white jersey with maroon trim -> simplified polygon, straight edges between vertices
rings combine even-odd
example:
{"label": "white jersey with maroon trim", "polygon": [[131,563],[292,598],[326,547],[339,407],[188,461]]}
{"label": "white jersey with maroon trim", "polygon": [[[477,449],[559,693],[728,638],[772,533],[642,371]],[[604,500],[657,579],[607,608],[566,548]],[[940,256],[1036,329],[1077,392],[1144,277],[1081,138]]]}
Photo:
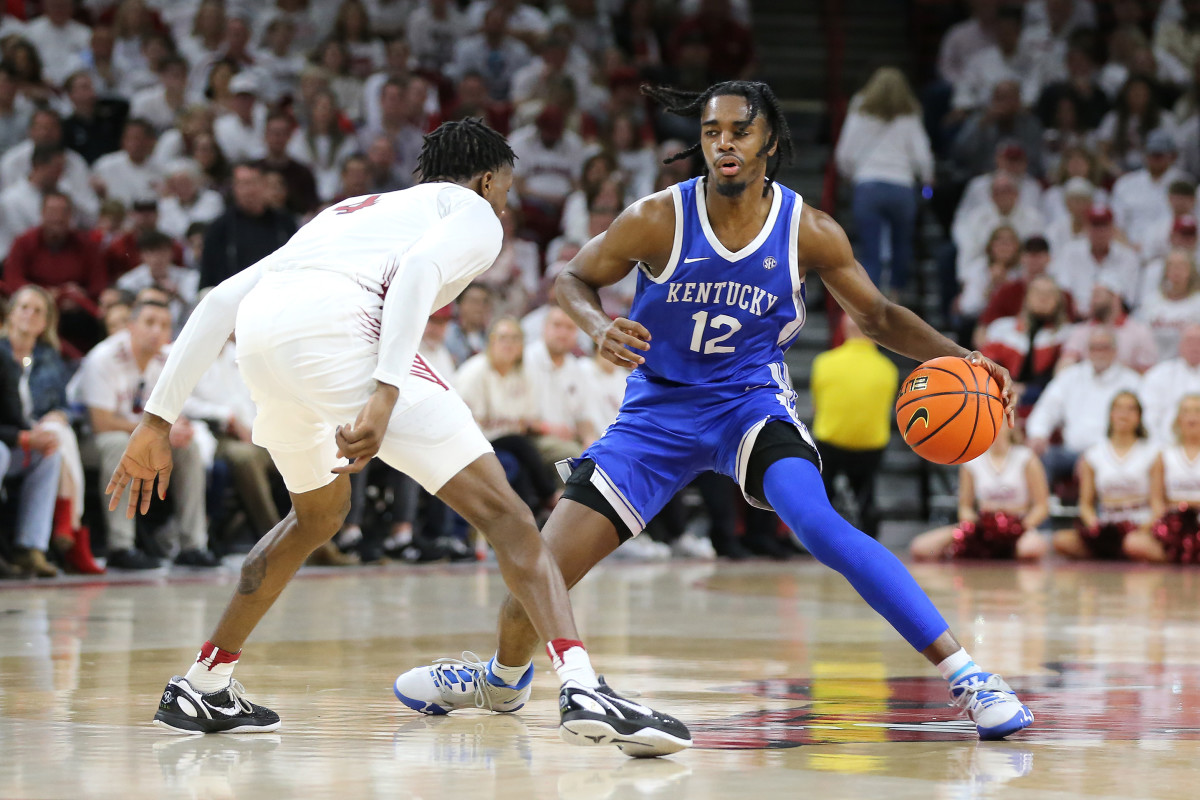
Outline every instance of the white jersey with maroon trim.
{"label": "white jersey with maroon trim", "polygon": [[452,183],[426,183],[401,191],[352,198],[321,213],[297,232],[282,248],[215,287],[192,315],[176,343],[146,409],[172,423],[193,387],[245,314],[255,314],[255,308],[241,308],[242,302],[260,282],[269,283],[272,291],[289,292],[299,300],[319,295],[321,302],[281,319],[278,326],[313,335],[349,330],[367,347],[358,357],[373,359],[371,378],[402,389],[410,375],[443,385],[445,380],[417,358],[417,349],[430,311],[449,303],[469,282],[493,264],[502,246],[503,231],[493,207],[475,191]]}
{"label": "white jersey with maroon trim", "polygon": [[975,500],[980,512],[1003,512],[1023,514],[1028,510],[1030,500],[1026,475],[1026,467],[1034,454],[1029,448],[1022,445],[1013,445],[1002,462],[998,464],[988,452],[965,464],[964,468],[969,472],[973,480]]}
{"label": "white jersey with maroon trim", "polygon": [[1195,506],[1200,506],[1200,455],[1193,459],[1189,459],[1182,445],[1177,445],[1163,450],[1165,492],[1168,503],[1172,506],[1179,503],[1185,503]]}
{"label": "white jersey with maroon trim", "polygon": [[1085,451],[1083,457],[1092,469],[1095,477],[1097,513],[1101,524],[1129,521],[1139,524],[1149,521],[1150,513],[1150,470],[1159,452],[1158,448],[1144,440],[1138,440],[1122,457],[1116,453],[1109,440],[1105,439]]}

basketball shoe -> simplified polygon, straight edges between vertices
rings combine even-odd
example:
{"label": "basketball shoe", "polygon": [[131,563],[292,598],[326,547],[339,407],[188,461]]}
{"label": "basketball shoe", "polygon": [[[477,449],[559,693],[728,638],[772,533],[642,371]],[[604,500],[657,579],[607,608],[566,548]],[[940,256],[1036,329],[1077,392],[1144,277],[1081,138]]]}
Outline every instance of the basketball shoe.
{"label": "basketball shoe", "polygon": [[588,689],[573,681],[565,682],[560,691],[559,705],[561,714],[560,737],[567,743],[584,746],[614,744],[625,754],[637,758],[646,758],[668,755],[690,747],[692,743],[690,733],[685,725],[675,718],[626,699],[616,694],[605,682],[601,675],[599,688]]}
{"label": "basketball shoe", "polygon": [[1015,693],[1000,676],[985,672],[975,672],[962,677],[950,685],[951,702],[975,723],[979,737],[983,740],[1001,739],[1025,728],[1033,723],[1034,717],[1028,708],[1020,702]]}
{"label": "basketball shoe", "polygon": [[484,664],[474,652],[464,651],[461,659],[444,658],[435,660],[432,665],[414,668],[396,678],[393,689],[397,698],[408,707],[425,714],[440,715],[462,708],[484,708],[496,712],[509,713],[519,710],[529,699],[534,670],[532,663],[515,685],[507,684],[490,670],[494,658]]}
{"label": "basketball shoe", "polygon": [[245,700],[244,687],[234,679],[226,689],[215,692],[202,693],[194,689],[184,677],[174,676],[168,684],[161,698],[159,708],[153,719],[153,723],[178,734],[271,732],[279,728],[281,718],[273,711]]}

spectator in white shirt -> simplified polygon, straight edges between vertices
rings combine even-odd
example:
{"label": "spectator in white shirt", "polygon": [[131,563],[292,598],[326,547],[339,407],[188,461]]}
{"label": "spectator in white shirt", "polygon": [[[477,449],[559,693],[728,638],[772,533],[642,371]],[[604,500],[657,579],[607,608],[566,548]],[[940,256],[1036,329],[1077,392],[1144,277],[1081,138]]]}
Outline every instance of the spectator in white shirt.
{"label": "spectator in white shirt", "polygon": [[445,71],[453,59],[455,43],[460,37],[460,31],[464,30],[464,20],[453,0],[422,0],[421,4],[412,12],[407,22],[407,39],[416,68],[440,73]]}
{"label": "spectator in white shirt", "polygon": [[1164,259],[1161,279],[1152,292],[1141,297],[1136,314],[1139,319],[1149,325],[1158,344],[1160,357],[1164,359],[1175,358],[1178,354],[1181,331],[1186,324],[1200,320],[1200,273],[1196,268],[1195,250],[1172,250]]}
{"label": "spectator in white shirt", "polygon": [[571,353],[578,336],[578,327],[562,308],[551,308],[545,318],[542,337],[525,348],[524,367],[527,377],[534,385],[539,411],[534,442],[548,467],[563,459],[576,457],[597,438],[587,400],[588,391],[581,361]]}
{"label": "spectator in white shirt", "polygon": [[[1165,251],[1182,250],[1192,255],[1193,258],[1200,258],[1200,231],[1196,217],[1190,214],[1181,216],[1172,221]],[[1148,298],[1154,296],[1163,279],[1165,255],[1145,262],[1141,272],[1137,296],[1137,308]]]}
{"label": "spectator in white shirt", "polygon": [[1071,242],[1086,240],[1087,213],[1096,201],[1097,190],[1090,181],[1081,177],[1072,177],[1061,187],[1050,187],[1054,189],[1061,188],[1060,198],[1064,206],[1065,214],[1055,217],[1048,227],[1046,237],[1051,246],[1051,252],[1055,254],[1062,252]]}
{"label": "spectator in white shirt", "polygon": [[971,12],[970,18],[951,27],[942,39],[939,49],[937,62],[938,72],[942,79],[954,84],[962,80],[968,62],[973,55],[995,43],[995,29],[1000,0],[971,0],[968,4]]}
{"label": "spectator in white shirt", "polygon": [[983,255],[986,244],[994,230],[1002,225],[1009,225],[1016,230],[1021,240],[1043,233],[1043,220],[1036,207],[1025,206],[1018,203],[1019,194],[1017,178],[1004,172],[993,176],[991,188],[991,202],[955,222],[951,233],[957,248],[957,274],[960,281],[965,280],[965,275],[970,264]]}
{"label": "spectator in white shirt", "polygon": [[896,68],[886,67],[877,70],[860,93],[855,96],[835,152],[839,172],[854,182],[853,210],[858,241],[857,253],[873,282],[882,287],[882,256],[885,227],[890,235],[891,268],[890,286],[894,291],[906,288],[912,256],[917,206],[915,183],[930,184],[933,179],[933,163],[930,143],[921,121],[921,108],[902,73]]}
{"label": "spectator in white shirt", "polygon": [[[0,156],[0,188],[6,188],[22,180],[29,174],[34,146],[43,144],[56,145],[63,144],[61,121],[57,113],[48,109],[38,109],[31,115],[27,138]],[[77,214],[89,224],[96,219],[99,209],[99,200],[90,185],[90,171],[84,159],[77,152],[67,149],[64,154],[65,162],[63,174],[59,185],[70,198]]]}
{"label": "spectator in white shirt", "polygon": [[160,134],[174,126],[178,115],[186,106],[187,64],[183,59],[177,56],[169,56],[159,65],[158,74],[159,83],[155,86],[141,91],[133,96],[130,105],[130,116],[150,122]]}
{"label": "spectator in white shirt", "polygon": [[[1050,382],[1037,401],[1026,423],[1029,445],[1042,459],[1052,484],[1071,475],[1080,454],[1104,438],[1109,406],[1119,391],[1138,391],[1140,376],[1134,371],[1116,363],[1116,338],[1110,328],[1096,327],[1089,333],[1087,359],[1062,370]],[[1061,446],[1050,446],[1051,435],[1061,427],[1063,441]]]}
{"label": "spectator in white shirt", "polygon": [[319,198],[324,202],[332,201],[339,193],[342,166],[349,157],[357,152],[359,148],[357,140],[343,131],[339,125],[337,101],[332,91],[324,90],[315,97],[307,118],[301,126],[294,131],[288,145],[287,154],[313,171]]}
{"label": "spectator in white shirt", "polygon": [[402,180],[403,188],[411,185],[418,158],[423,142],[425,129],[422,124],[424,117],[423,103],[427,88],[426,81],[414,75],[386,80],[378,90],[378,124],[365,126],[358,134],[357,150],[364,151],[369,149],[371,142],[380,137],[388,138],[395,158],[394,174]]}
{"label": "spectator in white shirt", "polygon": [[510,136],[510,143],[518,160],[514,170],[514,187],[521,199],[529,224],[537,224],[530,215],[540,215],[542,220],[549,221],[551,230],[556,230],[564,202],[576,185],[585,152],[585,145],[577,134],[565,129],[565,112],[557,106],[547,105],[538,115],[534,124],[519,129]]}
{"label": "spectator in white shirt", "polygon": [[467,7],[465,13],[466,31],[484,31],[488,25],[487,14],[494,8],[502,12],[506,17],[506,27],[509,35],[532,47],[550,32],[550,21],[545,13],[533,5],[515,0],[473,0]]}
{"label": "spectator in white shirt", "polygon": [[453,62],[447,67],[447,76],[456,81],[467,73],[476,72],[485,77],[490,97],[497,101],[505,101],[509,98],[512,78],[518,70],[530,61],[532,56],[528,47],[508,32],[508,15],[501,7],[488,7],[483,17],[483,24],[480,33],[462,38],[455,45]]}
{"label": "spectator in white shirt", "polygon": [[1083,241],[1073,241],[1055,254],[1050,275],[1079,303],[1085,298],[1091,299],[1093,286],[1102,279],[1119,292],[1123,300],[1131,307],[1135,305],[1139,287],[1140,263],[1136,253],[1131,247],[1114,240],[1115,233],[1112,210],[1103,206],[1093,206],[1087,214],[1087,238]]}
{"label": "spectator in white shirt", "polygon": [[1177,147],[1174,140],[1166,131],[1159,129],[1150,132],[1146,139],[1144,150],[1144,167],[1123,175],[1114,184],[1111,195],[1111,205],[1116,223],[1120,229],[1130,232],[1136,240],[1139,233],[1155,227],[1172,216],[1168,198],[1168,188],[1171,183],[1185,177],[1174,165],[1177,153]]}
{"label": "spectator in white shirt", "polygon": [[995,159],[996,167],[994,171],[975,176],[968,183],[955,212],[955,219],[961,218],[981,207],[987,205],[990,197],[992,180],[995,174],[1004,172],[1020,179],[1018,205],[1039,208],[1043,207],[1041,183],[1028,173],[1029,163],[1028,158],[1023,147],[1016,140],[1004,140],[997,145]]}
{"label": "spectator in white shirt", "polygon": [[305,64],[303,56],[293,50],[295,26],[288,18],[276,17],[267,25],[262,41],[262,47],[256,51],[255,70],[265,77],[261,88],[263,99],[273,104],[288,96],[294,95],[298,87],[299,75]]}
{"label": "spectator in white shirt", "polygon": [[186,159],[180,159],[169,165],[166,171],[163,195],[158,202],[159,228],[170,237],[182,240],[190,226],[196,222],[209,223],[224,212],[224,200],[218,192],[202,187],[200,183],[200,170],[196,162]]}
{"label": "spectator in white shirt", "polygon": [[156,141],[155,129],[145,120],[134,118],[126,122],[122,135],[122,150],[98,158],[93,169],[95,181],[108,199],[120,200],[128,209],[136,200],[156,198],[162,178],[159,166],[152,157]]}
{"label": "spectator in white shirt", "polygon": [[121,276],[116,283],[117,288],[134,294],[152,286],[168,296],[174,332],[179,332],[196,302],[200,273],[194,269],[172,265],[175,244],[169,236],[156,229],[139,236],[138,243],[143,263]]}
{"label": "spectator in white shirt", "polygon": [[1190,220],[1194,223],[1196,216],[1196,184],[1189,179],[1178,179],[1170,183],[1167,190],[1167,213],[1140,228],[1128,228],[1132,242],[1138,246],[1140,259],[1145,263],[1163,258],[1168,251],[1177,245],[1172,244],[1173,236],[1181,226],[1181,221]]}
{"label": "spectator in white shirt", "polygon": [[1152,368],[1143,378],[1139,395],[1145,410],[1145,420],[1152,439],[1161,444],[1170,444],[1174,442],[1172,427],[1180,400],[1186,395],[1200,392],[1200,322],[1193,321],[1182,330],[1179,340],[1179,356],[1163,362]]}
{"label": "spectator in white shirt", "polygon": [[959,111],[982,108],[987,104],[996,84],[1003,80],[1013,80],[1019,83],[1022,104],[1027,107],[1034,106],[1041,91],[1042,82],[1038,49],[1021,40],[1021,11],[1018,7],[1007,6],[1000,8],[994,28],[995,42],[969,56],[960,79],[955,84],[952,106]]}
{"label": "spectator in white shirt", "polygon": [[6,257],[15,238],[41,223],[41,211],[45,195],[51,192],[61,192],[59,185],[65,165],[65,154],[62,145],[44,144],[34,148],[30,171],[27,177],[0,192],[0,262]]}
{"label": "spectator in white shirt", "polygon": [[71,19],[74,9],[72,0],[42,0],[43,15],[29,23],[25,29],[24,35],[38,50],[44,67],[46,78],[55,85],[60,85],[69,74],[80,66],[80,59],[89,48],[91,39],[91,29]]}
{"label": "spectator in white shirt", "polygon": [[1065,340],[1059,362],[1060,369],[1083,360],[1086,354],[1089,333],[1098,326],[1110,327],[1115,335],[1117,346],[1117,362],[1142,374],[1159,361],[1158,346],[1149,328],[1142,322],[1128,316],[1118,293],[1103,279],[1094,286],[1086,319],[1072,327]]}
{"label": "spectator in white shirt", "polygon": [[266,153],[264,138],[267,113],[267,107],[257,100],[260,89],[258,80],[251,72],[240,72],[229,81],[229,91],[233,94],[229,104],[233,113],[222,115],[214,122],[213,132],[217,142],[225,156],[232,162],[261,159]]}
{"label": "spectator in white shirt", "polygon": [[[166,360],[166,346],[170,339],[171,317],[168,308],[160,302],[146,300],[135,305],[127,328],[96,346],[88,354],[68,388],[69,397],[87,407],[103,474],[115,469],[124,452],[129,436],[140,420],[144,405],[159,377]],[[217,567],[218,561],[207,549],[207,523],[205,515],[206,470],[189,418],[182,416],[172,427],[170,440],[174,465],[169,492],[174,496],[180,548],[177,563],[193,566]],[[112,512],[105,507],[109,550],[108,567],[120,569],[148,569],[157,567],[159,562],[136,548],[134,520],[127,518],[123,506]]]}

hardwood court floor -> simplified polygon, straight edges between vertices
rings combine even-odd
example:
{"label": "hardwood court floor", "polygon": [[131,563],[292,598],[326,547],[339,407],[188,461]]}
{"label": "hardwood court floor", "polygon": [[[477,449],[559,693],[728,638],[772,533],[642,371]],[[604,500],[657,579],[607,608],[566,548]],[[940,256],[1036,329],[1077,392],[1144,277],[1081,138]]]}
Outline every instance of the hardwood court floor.
{"label": "hardwood court floor", "polygon": [[518,716],[465,712],[442,718],[422,718],[396,703],[389,687],[398,671],[471,648],[485,657],[493,651],[492,620],[503,588],[495,569],[391,567],[305,573],[290,587],[246,649],[238,675],[253,698],[278,710],[285,724],[277,734],[197,737],[170,736],[148,724],[166,679],[188,665],[233,588],[236,575],[35,586],[0,585],[0,797],[7,798],[509,798],[1002,798],[1196,798],[1200,781],[1200,570],[1096,567],[927,566],[915,570],[978,661],[1008,678],[1037,714],[1037,726],[1009,742],[983,743],[948,709],[943,681],[833,574],[812,563],[675,563],[602,567],[572,594],[595,664],[613,685],[689,722],[698,746],[669,759],[631,761],[614,749],[573,748],[557,740],[555,680],[542,656],[533,701]]}

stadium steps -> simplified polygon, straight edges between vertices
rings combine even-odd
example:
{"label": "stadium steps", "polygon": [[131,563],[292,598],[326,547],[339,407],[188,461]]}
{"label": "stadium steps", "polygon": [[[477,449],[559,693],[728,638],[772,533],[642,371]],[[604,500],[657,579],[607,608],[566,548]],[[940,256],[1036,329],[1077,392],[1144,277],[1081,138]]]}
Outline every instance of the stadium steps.
{"label": "stadium steps", "polygon": [[[755,5],[756,28],[764,77],[777,89],[792,129],[795,151],[794,163],[780,171],[780,180],[802,194],[811,205],[820,205],[826,165],[832,154],[827,115],[822,99],[826,93],[824,44],[820,40],[820,21],[816,10],[796,12],[794,3],[765,0]],[[896,432],[886,450],[876,495],[885,520],[880,540],[891,547],[905,547],[914,534],[928,527],[930,514],[935,522],[949,521],[955,516],[954,469],[931,465],[915,456]],[[886,63],[907,67],[910,60],[907,21],[890,0],[845,0],[846,62],[844,76],[846,94],[856,91],[875,68]],[[809,388],[812,359],[827,348],[830,335],[823,290],[818,279],[809,279],[808,320],[786,358],[797,395],[799,417],[812,423],[812,400]],[[842,191],[839,208],[827,209],[854,235],[849,216],[849,194]],[[923,272],[926,286],[936,287],[934,264],[926,258],[913,267]],[[921,311],[928,320],[936,309],[936,297],[926,292]],[[915,366],[914,362],[893,355],[902,376]],[[936,228],[921,231],[924,239],[931,245],[942,235]]]}

